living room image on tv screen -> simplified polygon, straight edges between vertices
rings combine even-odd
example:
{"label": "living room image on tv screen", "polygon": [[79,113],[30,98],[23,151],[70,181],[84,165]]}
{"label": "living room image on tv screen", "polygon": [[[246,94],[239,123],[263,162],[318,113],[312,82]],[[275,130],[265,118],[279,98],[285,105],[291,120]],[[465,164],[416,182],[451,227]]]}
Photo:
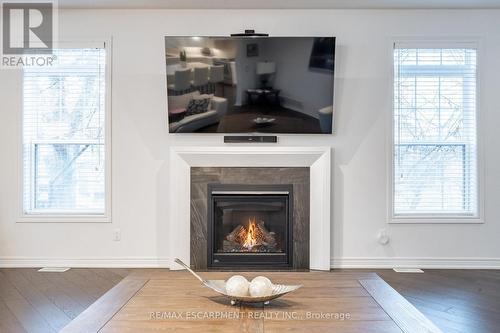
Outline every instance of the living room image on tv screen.
{"label": "living room image on tv screen", "polygon": [[166,72],[168,103],[167,109],[169,133],[266,133],[332,134],[333,119],[335,51],[335,37],[221,37],[167,36],[165,40]]}

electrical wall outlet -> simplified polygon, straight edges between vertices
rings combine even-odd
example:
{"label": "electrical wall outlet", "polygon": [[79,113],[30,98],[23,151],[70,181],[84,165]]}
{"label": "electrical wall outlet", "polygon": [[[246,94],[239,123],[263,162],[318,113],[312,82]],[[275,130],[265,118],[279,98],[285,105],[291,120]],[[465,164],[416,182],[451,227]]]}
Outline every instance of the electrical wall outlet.
{"label": "electrical wall outlet", "polygon": [[378,233],[377,237],[379,245],[387,245],[390,241],[390,237],[386,229],[381,229]]}
{"label": "electrical wall outlet", "polygon": [[121,230],[119,229],[114,229],[113,234],[113,240],[116,241],[120,241],[121,239]]}

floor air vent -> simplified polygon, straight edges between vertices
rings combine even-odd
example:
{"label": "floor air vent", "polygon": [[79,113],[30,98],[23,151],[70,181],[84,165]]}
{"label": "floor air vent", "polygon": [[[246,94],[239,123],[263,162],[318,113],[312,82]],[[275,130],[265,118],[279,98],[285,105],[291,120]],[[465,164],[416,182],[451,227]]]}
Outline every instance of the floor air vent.
{"label": "floor air vent", "polygon": [[415,268],[393,268],[394,271],[400,273],[423,273],[425,272],[421,269]]}
{"label": "floor air vent", "polygon": [[39,269],[38,272],[58,272],[60,273],[68,271],[71,268],[65,267],[46,267]]}

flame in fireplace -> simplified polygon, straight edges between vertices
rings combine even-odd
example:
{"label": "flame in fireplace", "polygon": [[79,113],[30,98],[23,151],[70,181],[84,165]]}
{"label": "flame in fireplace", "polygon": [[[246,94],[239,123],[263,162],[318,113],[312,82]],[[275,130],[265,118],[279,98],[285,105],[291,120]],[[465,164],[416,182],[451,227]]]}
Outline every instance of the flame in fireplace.
{"label": "flame in fireplace", "polygon": [[246,234],[242,245],[249,250],[251,250],[254,246],[258,244],[258,240],[257,237],[258,233],[257,226],[255,220],[256,219],[249,219],[248,228],[243,229]]}

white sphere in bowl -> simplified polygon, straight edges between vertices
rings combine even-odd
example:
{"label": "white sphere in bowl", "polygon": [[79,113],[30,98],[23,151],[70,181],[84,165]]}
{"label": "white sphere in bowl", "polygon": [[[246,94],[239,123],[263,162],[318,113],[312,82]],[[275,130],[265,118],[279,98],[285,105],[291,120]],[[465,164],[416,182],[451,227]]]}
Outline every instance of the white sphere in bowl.
{"label": "white sphere in bowl", "polygon": [[235,296],[248,296],[249,283],[247,279],[244,277],[240,275],[235,275],[231,277],[226,281],[226,292],[228,295]]}
{"label": "white sphere in bowl", "polygon": [[251,296],[256,297],[268,296],[272,294],[273,286],[272,282],[266,277],[262,276],[256,276],[251,282],[249,288],[249,292]]}

